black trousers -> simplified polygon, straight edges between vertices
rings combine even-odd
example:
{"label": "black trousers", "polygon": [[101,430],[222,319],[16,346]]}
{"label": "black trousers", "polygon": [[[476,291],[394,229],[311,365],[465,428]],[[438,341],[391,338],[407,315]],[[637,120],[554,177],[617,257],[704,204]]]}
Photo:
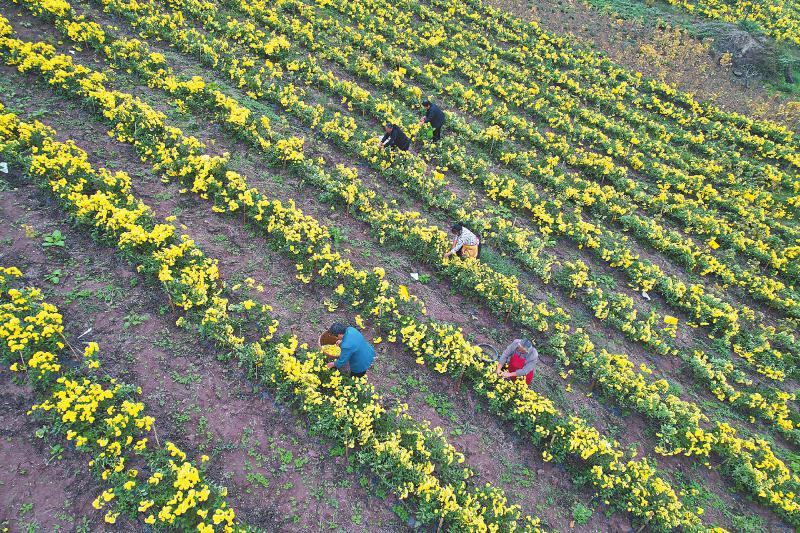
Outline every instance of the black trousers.
{"label": "black trousers", "polygon": [[365,371],[357,373],[350,373],[351,377],[362,377],[366,375],[366,369]]}
{"label": "black trousers", "polygon": [[432,141],[435,142],[441,139],[441,131],[442,127],[441,126],[433,129]]}

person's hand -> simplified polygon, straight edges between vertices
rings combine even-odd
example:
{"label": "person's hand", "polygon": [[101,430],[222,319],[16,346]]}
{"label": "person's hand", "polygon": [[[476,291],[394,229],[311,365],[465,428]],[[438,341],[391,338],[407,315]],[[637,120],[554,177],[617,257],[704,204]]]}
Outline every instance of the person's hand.
{"label": "person's hand", "polygon": [[496,369],[496,374],[499,375],[501,374],[502,370],[502,365],[499,363],[498,362]]}
{"label": "person's hand", "polygon": [[340,346],[343,339],[338,339],[335,344],[336,346]]}
{"label": "person's hand", "polygon": [[503,372],[500,376],[506,379],[509,379],[516,376],[515,375],[515,374],[511,372]]}
{"label": "person's hand", "polygon": [[328,369],[332,369],[335,365],[335,362],[330,362],[326,365]]}
{"label": "person's hand", "polygon": [[425,118],[424,117],[420,119],[419,124],[423,124],[425,122]]}

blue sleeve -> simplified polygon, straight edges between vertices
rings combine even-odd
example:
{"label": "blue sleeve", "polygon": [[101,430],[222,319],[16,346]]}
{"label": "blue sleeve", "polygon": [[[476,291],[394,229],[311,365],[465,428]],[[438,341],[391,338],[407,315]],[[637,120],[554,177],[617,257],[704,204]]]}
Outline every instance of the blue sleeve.
{"label": "blue sleeve", "polygon": [[341,352],[339,358],[334,362],[336,368],[340,368],[346,364],[347,364],[350,359],[355,352],[355,348],[350,342],[346,342],[344,337],[340,346]]}

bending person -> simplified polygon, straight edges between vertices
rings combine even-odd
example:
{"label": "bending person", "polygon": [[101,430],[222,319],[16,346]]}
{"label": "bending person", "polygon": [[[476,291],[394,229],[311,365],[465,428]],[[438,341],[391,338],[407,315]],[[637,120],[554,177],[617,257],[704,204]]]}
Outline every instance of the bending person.
{"label": "bending person", "polygon": [[381,140],[382,146],[387,149],[394,147],[406,152],[410,146],[410,140],[402,130],[396,125],[388,122],[385,126],[385,133]]}
{"label": "bending person", "polygon": [[335,323],[327,330],[330,334],[338,338],[336,344],[341,348],[341,353],[338,359],[327,364],[328,369],[335,367],[340,370],[349,363],[351,376],[356,377],[360,377],[364,376],[373,363],[375,355],[374,349],[357,329],[341,323]]}
{"label": "bending person", "polygon": [[460,223],[451,226],[451,231],[455,236],[451,249],[446,253],[444,257],[448,257],[455,254],[462,258],[480,258],[481,244],[480,238],[474,233]]}
{"label": "bending person", "polygon": [[[538,351],[534,347],[530,340],[526,339],[515,339],[505,350],[501,355],[498,361],[496,373],[506,379],[515,379],[523,376],[529,386],[532,381],[539,359]],[[503,368],[507,365],[507,370],[503,372]]]}
{"label": "bending person", "polygon": [[424,116],[420,119],[420,124],[424,124],[426,122],[430,124],[433,130],[432,142],[437,142],[441,137],[441,130],[445,120],[445,116],[442,110],[435,104],[426,99],[422,103],[422,104],[426,111]]}

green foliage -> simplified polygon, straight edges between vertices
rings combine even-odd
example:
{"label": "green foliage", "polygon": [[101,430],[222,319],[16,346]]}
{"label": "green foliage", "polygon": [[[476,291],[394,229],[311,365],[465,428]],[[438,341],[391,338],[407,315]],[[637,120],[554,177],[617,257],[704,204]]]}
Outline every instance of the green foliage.
{"label": "green foliage", "polygon": [[52,233],[43,235],[42,247],[46,248],[61,248],[65,247],[65,238],[60,230],[54,230]]}
{"label": "green foliage", "polygon": [[47,281],[55,285],[59,284],[59,283],[63,276],[61,269],[57,269],[45,275],[44,278]]}
{"label": "green foliage", "polygon": [[523,279],[523,275],[519,268],[507,257],[484,247],[481,251],[481,256],[480,260],[495,271],[507,276],[514,276],[519,279]]}
{"label": "green foliage", "polygon": [[572,516],[576,523],[582,525],[587,524],[589,520],[593,513],[592,509],[589,508],[580,502],[576,502],[573,506],[572,511]]}
{"label": "green foliage", "polygon": [[126,330],[137,326],[147,321],[151,317],[147,314],[139,314],[132,311],[124,316],[122,326],[124,330]]}

